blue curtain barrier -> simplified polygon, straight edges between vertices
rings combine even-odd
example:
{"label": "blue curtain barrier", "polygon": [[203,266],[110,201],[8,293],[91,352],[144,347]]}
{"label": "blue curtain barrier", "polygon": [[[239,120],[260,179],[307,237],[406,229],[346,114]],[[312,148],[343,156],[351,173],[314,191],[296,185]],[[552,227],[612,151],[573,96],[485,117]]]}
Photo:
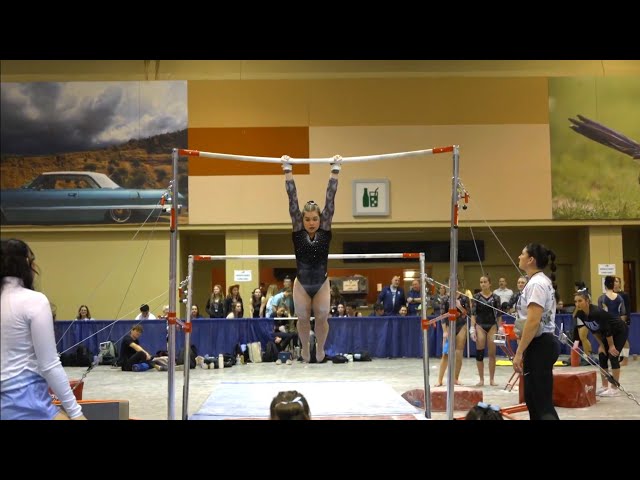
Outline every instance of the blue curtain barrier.
{"label": "blue curtain barrier", "polygon": [[[423,341],[420,317],[359,317],[355,318],[329,318],[330,330],[325,349],[328,354],[368,351],[373,357],[381,358],[422,357]],[[149,353],[154,354],[160,350],[166,350],[166,322],[162,320],[149,320],[138,322],[133,320],[109,321],[55,321],[55,331],[59,352],[74,351],[77,345],[84,344],[93,354],[97,354],[100,343],[109,340],[119,343],[134,325],[139,323],[145,328],[139,342]],[[200,354],[232,353],[236,344],[260,341],[264,349],[267,341],[273,339],[273,319],[198,319],[193,322],[191,341]],[[442,327],[439,322],[436,327],[428,330],[428,344],[430,357],[440,357],[442,353]],[[630,341],[632,354],[640,354],[640,314],[631,314]],[[574,332],[572,315],[556,315],[557,331]],[[177,330],[176,347],[178,352],[184,348],[184,335]],[[475,356],[475,343],[470,341],[471,356]],[[513,323],[513,317],[506,316],[506,323]],[[569,348],[564,346],[561,353],[568,354]],[[517,349],[516,343],[512,341],[512,350]],[[499,347],[497,355],[505,355]],[[598,344],[593,339],[593,344],[596,349]]]}

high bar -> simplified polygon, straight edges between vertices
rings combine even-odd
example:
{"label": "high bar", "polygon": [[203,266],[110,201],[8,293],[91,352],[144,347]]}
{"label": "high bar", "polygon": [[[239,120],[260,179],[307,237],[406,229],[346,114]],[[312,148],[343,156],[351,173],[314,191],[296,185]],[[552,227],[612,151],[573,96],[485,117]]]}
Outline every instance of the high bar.
{"label": "high bar", "polygon": [[[194,261],[232,260],[294,260],[296,255],[192,255]],[[390,253],[386,254],[382,253],[383,254],[329,254],[328,259],[360,259],[403,258],[408,259],[410,258],[419,259],[420,253]]]}
{"label": "high bar", "polygon": [[[453,152],[455,146],[444,146],[430,149],[395,153],[363,156],[343,157],[342,161],[347,163],[380,160],[388,160],[408,158],[449,152]],[[268,163],[281,163],[283,159],[276,157],[268,157],[237,155],[209,152],[187,149],[178,149],[178,154],[182,156],[194,156],[210,158]],[[334,160],[332,156],[327,158],[291,158],[289,163],[296,164],[332,163]]]}

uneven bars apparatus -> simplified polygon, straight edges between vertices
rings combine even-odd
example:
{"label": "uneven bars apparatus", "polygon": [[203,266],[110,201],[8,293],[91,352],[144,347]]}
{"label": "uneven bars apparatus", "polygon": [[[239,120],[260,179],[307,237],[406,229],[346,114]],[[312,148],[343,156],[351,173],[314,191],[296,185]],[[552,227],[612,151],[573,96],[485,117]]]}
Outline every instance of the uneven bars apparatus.
{"label": "uneven bars apparatus", "polygon": [[[346,157],[342,159],[343,163],[411,158],[426,155],[453,152],[453,163],[450,248],[450,291],[456,291],[458,244],[458,203],[460,199],[459,186],[459,145],[453,145],[422,150],[377,155]],[[177,245],[178,235],[177,209],[176,202],[171,201],[170,232],[169,301],[168,324],[169,328],[168,343],[169,363],[168,378],[168,420],[175,420],[175,327],[177,322],[176,311]],[[178,199],[178,156],[192,156],[230,160],[267,163],[282,163],[282,158],[225,154],[188,149],[174,149],[172,151],[173,179],[171,185],[172,199]],[[423,348],[423,362],[425,385],[425,415],[430,419],[430,390],[428,380],[428,348],[427,335],[429,324],[426,318],[425,272],[421,265],[421,284],[423,301],[422,312]],[[453,371],[455,367],[455,355],[449,355],[449,367],[447,401],[448,418],[453,419]],[[290,164],[333,163],[334,158],[325,158],[289,159]],[[191,332],[190,311],[186,313],[185,332],[188,336],[185,340],[187,347]],[[455,320],[456,310],[449,308],[450,331],[455,331]],[[189,369],[184,368],[184,388],[188,391]],[[185,348],[185,365],[188,365],[190,348]],[[185,399],[188,393],[183,393],[183,405],[186,405]],[[189,283],[193,272],[189,271]]]}

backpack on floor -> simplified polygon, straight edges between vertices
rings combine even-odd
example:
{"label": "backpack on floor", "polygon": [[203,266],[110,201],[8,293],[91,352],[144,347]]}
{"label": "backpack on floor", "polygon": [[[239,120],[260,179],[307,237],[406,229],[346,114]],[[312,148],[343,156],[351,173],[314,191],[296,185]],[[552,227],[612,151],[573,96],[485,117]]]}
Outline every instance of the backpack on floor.
{"label": "backpack on floor", "polygon": [[[219,369],[219,355],[215,356],[206,356],[203,361],[204,364],[208,366],[209,369],[212,364],[214,369]],[[236,364],[236,358],[232,355],[224,352],[223,357],[223,364],[224,368],[230,368]]]}
{"label": "backpack on floor", "polygon": [[363,351],[359,352],[353,353],[353,358],[354,362],[365,361],[372,361],[372,359],[368,351]]}
{"label": "backpack on floor", "polygon": [[[190,355],[189,368],[191,369],[195,369],[196,365],[197,349],[195,345],[191,345],[190,351]],[[176,357],[176,365],[184,365],[184,355],[185,353],[183,348]]]}
{"label": "backpack on floor", "polygon": [[337,354],[337,355],[332,356],[328,356],[326,357],[333,362],[335,364],[348,363],[348,358],[345,356],[341,354]]}
{"label": "backpack on floor", "polygon": [[100,342],[100,349],[99,353],[100,361],[100,365],[113,365],[117,358],[117,350],[114,342],[110,341]]}
{"label": "backpack on floor", "polygon": [[84,345],[80,345],[76,351],[76,355],[75,366],[87,367],[92,364],[92,358],[91,354],[88,349]]}
{"label": "backpack on floor", "polygon": [[278,353],[278,360],[279,360],[283,363],[284,363],[288,360],[292,360],[292,353],[289,351],[283,351]]}
{"label": "backpack on floor", "polygon": [[266,345],[265,351],[262,357],[262,362],[274,362],[278,359],[278,355],[279,351],[277,345],[272,341],[268,341]]}

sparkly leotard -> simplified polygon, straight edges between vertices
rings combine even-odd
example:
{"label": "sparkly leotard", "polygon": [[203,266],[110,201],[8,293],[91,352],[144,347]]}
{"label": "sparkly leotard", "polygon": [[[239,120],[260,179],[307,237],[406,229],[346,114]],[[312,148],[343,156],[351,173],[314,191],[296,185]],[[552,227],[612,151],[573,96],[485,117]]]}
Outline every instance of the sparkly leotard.
{"label": "sparkly leotard", "polygon": [[331,223],[335,207],[335,195],[337,191],[338,179],[330,178],[326,194],[325,206],[320,216],[320,226],[312,241],[303,226],[303,217],[299,207],[295,182],[291,180],[286,180],[286,189],[289,199],[289,209],[293,226],[292,239],[296,258],[297,270],[297,280],[312,299],[324,283],[327,277],[327,266],[330,242],[332,237]]}

